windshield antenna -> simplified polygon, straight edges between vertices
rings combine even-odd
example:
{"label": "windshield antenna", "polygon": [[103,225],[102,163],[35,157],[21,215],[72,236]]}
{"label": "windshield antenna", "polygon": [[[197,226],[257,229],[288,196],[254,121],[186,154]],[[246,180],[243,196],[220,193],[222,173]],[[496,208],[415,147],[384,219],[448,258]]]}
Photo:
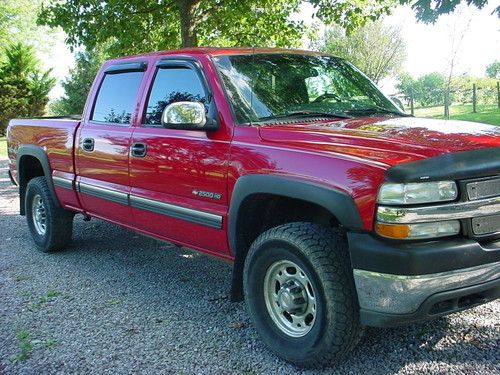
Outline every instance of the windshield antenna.
{"label": "windshield antenna", "polygon": [[[252,65],[255,65],[256,36],[257,36],[256,31],[255,23],[254,23],[252,36],[253,34],[252,43]],[[252,114],[253,110],[254,91],[256,79],[252,79],[250,96],[251,112]],[[254,14],[257,18],[259,14],[263,12],[265,10],[262,8],[258,8],[254,3],[252,6]],[[251,116],[250,121],[250,126],[254,125],[253,124],[253,120]]]}

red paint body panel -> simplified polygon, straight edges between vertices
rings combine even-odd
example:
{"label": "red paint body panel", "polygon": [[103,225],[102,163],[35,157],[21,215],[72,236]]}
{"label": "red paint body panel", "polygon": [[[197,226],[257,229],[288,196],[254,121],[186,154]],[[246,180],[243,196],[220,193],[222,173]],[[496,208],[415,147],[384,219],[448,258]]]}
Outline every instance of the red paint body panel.
{"label": "red paint body panel", "polygon": [[73,188],[72,190],[55,186],[55,191],[61,205],[64,207],[70,208],[75,211],[82,212],[81,204],[76,191],[75,186],[75,174],[61,171],[57,170],[53,170],[53,177],[60,177],[68,180],[73,181]]}
{"label": "red paint body panel", "polygon": [[[17,119],[10,121],[8,129],[8,146],[9,166],[13,177],[17,182],[18,178],[16,158],[19,147],[26,145],[36,145],[41,147],[47,154],[51,170],[53,175],[60,175],[74,177],[74,139],[76,130],[80,124],[80,121],[68,119]],[[64,206],[76,208],[81,208],[75,193],[67,192],[57,188],[56,191],[57,196]]]}
{"label": "red paint body panel", "polygon": [[[147,156],[143,158],[132,157],[130,163],[130,181],[132,194],[224,216],[227,214],[227,198],[226,187],[227,163],[229,156],[229,142],[212,139],[211,135],[204,132],[196,132],[170,129],[142,128],[137,127],[133,135],[133,142],[141,142],[147,144]],[[228,253],[228,246],[224,232],[219,229],[208,228],[155,213],[133,208],[137,227],[144,230],[195,246],[200,246],[214,252]],[[192,193],[196,189],[213,192],[221,195],[221,199],[217,200],[197,196]]]}
{"label": "red paint body panel", "polygon": [[255,127],[241,127],[236,130],[232,145],[229,178],[230,194],[238,178],[247,174],[277,174],[291,176],[337,189],[344,192],[353,197],[358,206],[365,228],[372,228],[373,206],[379,185],[383,181],[386,165],[380,163],[366,162],[359,158],[324,151],[322,152],[303,148],[287,146],[276,142],[267,142],[260,138],[260,129]]}
{"label": "red paint body panel", "polygon": [[[386,170],[391,166],[440,155],[447,153],[500,146],[500,128],[464,122],[412,118],[384,117],[366,117],[344,120],[307,122],[284,125],[236,126],[223,87],[211,59],[212,55],[253,53],[253,49],[200,48],[175,51],[166,51],[117,59],[106,62],[96,77],[86,104],[81,127],[79,121],[61,120],[12,120],[8,130],[10,168],[16,177],[16,151],[20,144],[40,145],[46,149],[54,176],[74,178],[79,182],[178,206],[222,216],[222,229],[212,228],[73,191],[55,188],[62,206],[75,210],[81,208],[90,214],[163,239],[168,240],[228,259],[232,259],[227,236],[230,200],[236,181],[242,176],[250,174],[269,174],[284,175],[334,188],[349,194],[354,199],[366,230],[372,230],[376,196]],[[142,122],[149,89],[155,73],[157,60],[165,56],[186,57],[194,59],[201,65],[211,89],[218,112],[219,130],[210,132],[143,127]],[[130,126],[113,126],[92,123],[89,118],[96,94],[108,66],[123,62],[147,62],[147,67],[139,91]],[[130,157],[131,142],[147,143],[147,156],[143,158]],[[89,137],[96,139],[95,150],[89,154],[81,149],[82,140]],[[192,190],[202,190],[221,194],[220,201],[193,195]],[[258,48],[256,52],[281,53],[293,53],[297,51]]]}
{"label": "red paint body panel", "polygon": [[[92,186],[111,189],[128,194],[129,190],[129,156],[130,140],[132,132],[131,128],[127,126],[112,126],[100,124],[86,123],[79,128],[77,136],[75,163],[78,181]],[[123,221],[124,224],[132,225],[133,221],[130,207],[80,192],[81,203],[88,214],[108,218],[116,222]],[[82,149],[82,141],[86,138],[91,138],[95,140],[94,150],[90,153]]]}
{"label": "red paint body panel", "polygon": [[[11,162],[15,161],[18,148],[23,145],[37,145],[45,149],[48,156],[51,168],[54,170],[73,173],[73,147],[74,133],[80,122],[75,120],[57,119],[43,120],[45,119],[14,119],[9,124],[8,138],[9,142],[9,158]],[[13,174],[17,176],[14,165]]]}

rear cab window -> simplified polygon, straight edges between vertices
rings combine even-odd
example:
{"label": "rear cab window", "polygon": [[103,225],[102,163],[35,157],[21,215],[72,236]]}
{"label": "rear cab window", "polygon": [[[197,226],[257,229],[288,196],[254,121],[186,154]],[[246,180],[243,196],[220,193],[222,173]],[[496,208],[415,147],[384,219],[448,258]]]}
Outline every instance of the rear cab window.
{"label": "rear cab window", "polygon": [[97,94],[90,120],[94,122],[121,125],[129,125],[133,115],[139,89],[142,79],[144,75],[144,71],[126,71],[122,72],[105,73]]}

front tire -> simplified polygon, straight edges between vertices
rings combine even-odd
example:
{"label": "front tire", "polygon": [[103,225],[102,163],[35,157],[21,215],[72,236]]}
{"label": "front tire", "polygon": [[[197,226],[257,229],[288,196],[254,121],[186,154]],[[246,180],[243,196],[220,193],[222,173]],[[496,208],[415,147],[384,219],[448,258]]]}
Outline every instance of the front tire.
{"label": "front tire", "polygon": [[59,207],[54,200],[45,177],[36,177],[29,181],[26,194],[25,203],[27,223],[32,237],[38,249],[43,252],[51,252],[63,249],[71,240],[74,214]]}
{"label": "front tire", "polygon": [[244,274],[244,287],[247,309],[255,327],[268,347],[285,360],[304,367],[321,367],[330,364],[349,352],[358,342],[363,331],[359,321],[359,310],[346,241],[343,237],[329,229],[311,223],[299,222],[279,226],[269,230],[260,235],[251,246],[245,263]]}

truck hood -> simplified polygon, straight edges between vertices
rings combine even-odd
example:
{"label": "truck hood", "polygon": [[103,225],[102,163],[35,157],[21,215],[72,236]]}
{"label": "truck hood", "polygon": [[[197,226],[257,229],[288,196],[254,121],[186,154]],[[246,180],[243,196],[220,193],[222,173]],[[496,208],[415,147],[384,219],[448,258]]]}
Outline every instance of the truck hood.
{"label": "truck hood", "polygon": [[411,117],[365,117],[338,121],[292,122],[294,123],[266,124],[260,127],[260,137],[266,142],[287,144],[285,145],[318,152],[346,155],[370,161],[391,165],[423,159],[448,153],[488,148],[500,147],[500,127],[471,122],[417,118]]}

